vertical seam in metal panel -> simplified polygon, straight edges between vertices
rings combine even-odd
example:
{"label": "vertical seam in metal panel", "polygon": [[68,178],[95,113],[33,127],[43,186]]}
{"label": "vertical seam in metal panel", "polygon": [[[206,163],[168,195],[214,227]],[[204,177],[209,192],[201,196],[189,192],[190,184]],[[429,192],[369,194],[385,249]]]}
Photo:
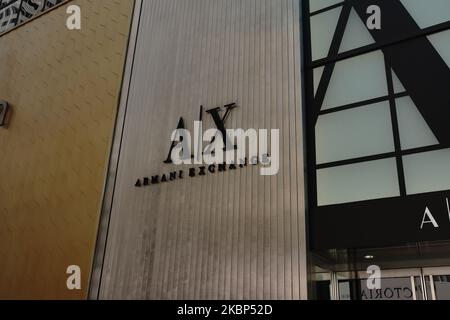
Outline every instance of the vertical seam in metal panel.
{"label": "vertical seam in metal panel", "polygon": [[[169,262],[166,267],[170,275],[168,283],[170,289],[169,294],[166,298],[175,300],[178,288],[177,275],[175,270],[177,251],[177,245],[181,236],[180,229],[179,211],[181,202],[178,198],[170,213],[174,221],[173,226],[170,231],[170,237],[172,244],[170,248]],[[180,8],[182,5],[182,1],[173,0],[173,6],[170,10],[170,14],[171,18],[170,27],[173,31],[173,36],[177,38],[176,48],[168,47],[176,52],[175,57],[176,60],[173,69],[173,73],[169,74],[171,83],[170,97],[171,105],[176,104],[178,91],[176,90],[178,82],[174,75],[183,64],[184,56],[180,57],[179,52],[182,47],[179,41],[180,35],[186,29],[178,27],[180,21],[179,16]],[[174,42],[169,41],[169,44]]]}
{"label": "vertical seam in metal panel", "polygon": [[[232,223],[234,227],[232,232],[231,255],[231,263],[229,285],[229,293],[230,299],[234,299],[237,295],[236,287],[237,289],[238,268],[239,222],[240,191],[241,187],[234,189],[234,199]],[[233,78],[232,93],[237,97],[237,101],[241,106],[241,115],[242,113],[242,100],[239,94],[240,87],[239,82],[240,76],[239,72],[240,68],[239,60],[240,38],[240,18],[238,12],[240,12],[240,3],[234,0],[233,5],[233,12],[235,13],[233,27],[234,32],[232,33],[233,39]],[[240,181],[242,172],[238,171],[235,181]],[[242,116],[239,122],[236,120],[237,123],[242,123]]]}
{"label": "vertical seam in metal panel", "polygon": [[[165,287],[163,299],[171,299],[174,290],[172,281],[173,277],[171,266],[172,262],[172,256],[175,252],[174,243],[176,244],[176,240],[172,235],[172,230],[176,230],[177,226],[176,211],[172,206],[171,210],[164,210],[167,215],[168,223],[165,224],[167,240],[165,241],[166,249],[167,247],[164,268],[164,287]],[[165,26],[161,29],[171,34],[169,30],[174,27],[175,15],[178,2],[177,0],[165,0],[164,15],[160,16],[165,19]],[[166,82],[169,82],[170,78],[168,78],[170,75],[167,69],[173,65],[165,64],[166,69],[164,73]],[[164,48],[172,41],[171,37],[167,37],[167,33],[164,37]],[[166,198],[170,196],[166,185],[163,188]],[[173,99],[173,91],[170,98]],[[166,91],[170,89],[165,86]],[[165,201],[166,205],[169,201]],[[173,87],[173,80],[172,85]]]}
{"label": "vertical seam in metal panel", "polygon": [[[136,50],[140,19],[142,11],[142,7],[141,0],[135,0],[133,7],[133,16],[130,20],[130,32],[126,55],[127,58],[131,53],[133,57],[132,58],[129,77],[126,74],[128,59],[124,60],[122,87],[127,83],[128,88],[126,97],[123,96],[124,92],[122,91],[118,100],[119,105],[123,98],[125,98],[124,107],[124,119],[119,129],[118,122],[116,124],[113,135],[115,140],[120,134],[120,138],[117,161],[116,163],[112,163],[111,158],[107,168],[114,168],[115,172],[116,172],[111,182],[109,177],[105,184],[105,193],[109,183],[113,183],[111,200],[111,204],[103,203],[103,208],[109,208],[106,213],[102,211],[99,223],[99,229],[97,239],[97,245],[94,256],[94,260],[92,264],[92,269],[90,277],[88,294],[91,299],[99,299],[103,272],[103,268],[105,260],[108,235],[110,223],[113,200],[117,175],[117,170],[119,161],[123,135],[123,124],[125,123],[126,113],[130,91],[130,82],[132,77],[134,65],[134,61]],[[100,273],[97,284],[92,283],[92,277],[94,276],[96,265],[99,258],[101,260],[100,267]],[[101,223],[103,219],[107,219],[108,222],[106,230],[101,230]],[[136,21],[136,37],[133,37],[134,27]],[[105,233],[104,246],[101,239]],[[119,116],[120,110],[116,112],[117,121]],[[138,10],[137,23],[135,15]],[[129,50],[131,46],[133,46],[133,51]],[[104,199],[106,199],[106,194],[104,194]],[[110,152],[113,152],[112,147]]]}
{"label": "vertical seam in metal panel", "polygon": [[[155,52],[155,46],[158,46],[157,41],[155,29],[159,22],[160,14],[163,9],[163,1],[157,0],[153,0],[151,5],[149,5],[152,10],[148,10],[145,12],[151,11],[151,15],[145,20],[148,25],[147,32],[152,34],[156,39],[154,39],[155,45],[152,47],[146,49],[150,51],[148,55],[148,63],[153,63]],[[161,263],[156,258],[149,262],[153,264],[149,279],[146,280],[150,283],[150,297],[153,299],[159,298],[156,294],[162,292],[162,281],[161,271],[165,266]],[[161,223],[165,216],[158,215],[153,218],[155,224],[154,228],[156,232],[154,238],[153,253],[154,257],[159,257],[161,252],[165,252],[164,248],[162,248],[164,233],[164,228],[162,228]],[[151,82],[155,78],[150,78],[149,81],[150,93],[155,90]],[[162,196],[158,205],[161,206],[164,200]]]}
{"label": "vertical seam in metal panel", "polygon": [[[201,70],[200,63],[202,51],[203,36],[204,28],[201,27],[203,22],[201,18],[202,10],[204,6],[201,0],[196,0],[198,10],[193,10],[193,15],[196,20],[196,26],[195,33],[199,30],[199,35],[195,37],[196,41],[193,42],[192,55],[192,61],[195,72],[193,76],[193,81],[196,81],[197,85],[195,98],[191,99],[192,102],[197,102],[204,103],[199,101],[200,97],[201,84],[200,83]],[[190,241],[191,243],[189,267],[188,273],[189,283],[189,292],[188,296],[190,300],[195,298],[195,282],[193,281],[195,278],[195,267],[194,262],[197,255],[198,247],[197,243],[198,231],[197,229],[198,223],[196,223],[198,209],[191,213],[192,217],[190,219],[192,225],[191,237]],[[190,197],[193,208],[199,204],[193,196]],[[198,57],[194,58],[194,52],[199,52]],[[193,190],[194,188],[190,187],[191,193],[194,191],[196,195],[198,191]],[[195,70],[194,66],[197,67]],[[198,45],[198,48],[195,46]]]}
{"label": "vertical seam in metal panel", "polygon": [[[180,201],[177,212],[182,217],[179,217],[181,230],[177,232],[178,238],[176,249],[175,269],[174,273],[177,277],[177,285],[175,299],[185,299],[184,292],[184,269],[182,265],[186,259],[185,255],[188,251],[183,249],[183,244],[189,244],[184,240],[185,234],[189,231],[185,229],[189,226],[186,222],[188,219],[187,215],[183,209],[183,202]],[[181,15],[182,17],[180,28],[185,31],[184,35],[180,36],[180,38],[185,39],[192,38],[192,34],[195,27],[192,17],[188,15],[189,11],[188,9],[189,5],[188,1],[184,1],[184,5],[177,16]],[[192,50],[189,52],[189,45],[186,44],[186,41],[182,41],[181,49],[178,54],[181,54],[183,58],[182,68],[183,78],[174,80],[178,82],[186,83],[186,80],[188,72],[185,70],[189,69],[192,63]],[[180,95],[176,102],[177,105],[181,105],[181,101],[188,101],[185,88],[180,88]],[[183,193],[187,194],[190,191],[186,189],[186,183],[184,180],[183,185]],[[191,47],[193,41],[190,41]],[[191,16],[193,11],[191,10]]]}
{"label": "vertical seam in metal panel", "polygon": [[[301,273],[305,276],[306,286],[306,292],[303,292],[303,298],[308,299],[311,289],[310,274],[310,236],[310,224],[311,204],[317,202],[311,197],[314,187],[310,187],[310,178],[311,180],[310,170],[309,166],[315,167],[314,159],[311,151],[314,147],[314,137],[310,137],[311,133],[308,126],[309,114],[308,112],[309,102],[313,103],[313,96],[308,96],[314,94],[312,81],[312,71],[308,64],[311,60],[310,35],[309,0],[298,0],[300,3],[300,25],[302,29],[299,33],[300,41],[300,49],[301,61],[300,72],[302,76],[302,85],[300,89],[301,102],[302,124],[303,128],[302,132],[303,138],[303,161],[304,179],[303,179],[305,199],[304,216],[304,241],[305,259],[306,269]],[[303,286],[303,291],[305,291],[305,286]]]}

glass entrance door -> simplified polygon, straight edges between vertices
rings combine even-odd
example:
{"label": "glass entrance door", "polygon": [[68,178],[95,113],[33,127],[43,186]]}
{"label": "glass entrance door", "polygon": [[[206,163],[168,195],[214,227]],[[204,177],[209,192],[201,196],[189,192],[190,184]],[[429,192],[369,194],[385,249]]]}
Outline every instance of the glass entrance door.
{"label": "glass entrance door", "polygon": [[[312,255],[314,266],[312,270],[312,296],[318,299],[325,300],[329,299],[336,300],[450,300],[450,242],[418,243],[398,247],[343,250],[333,250],[317,252]],[[372,288],[370,280],[372,275],[366,271],[375,266],[381,269],[381,287]]]}
{"label": "glass entrance door", "polygon": [[425,285],[429,300],[450,300],[450,267],[443,267],[441,268],[426,268],[422,269]]}
{"label": "glass entrance door", "polygon": [[332,283],[335,278],[334,288],[335,286],[337,293],[334,297],[340,300],[369,300],[377,301],[390,300],[394,301],[421,300],[450,300],[450,267],[440,267],[438,268],[426,268],[391,270],[386,270],[381,272],[380,287],[373,287],[373,282],[366,272],[358,272],[356,277],[350,273],[336,273],[336,277],[331,277]]}
{"label": "glass entrance door", "polygon": [[427,299],[422,276],[421,269],[405,269],[403,270],[394,270],[382,271],[380,282],[380,286],[373,286],[374,283],[366,272],[358,272],[357,277],[349,277],[345,274],[338,274],[338,296],[339,300],[391,301],[423,300]]}

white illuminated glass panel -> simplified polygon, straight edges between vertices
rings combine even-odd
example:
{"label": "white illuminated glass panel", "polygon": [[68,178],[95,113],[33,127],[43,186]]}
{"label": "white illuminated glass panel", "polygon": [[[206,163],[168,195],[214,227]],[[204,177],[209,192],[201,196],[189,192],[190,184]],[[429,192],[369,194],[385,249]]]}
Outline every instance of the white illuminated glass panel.
{"label": "white illuminated glass panel", "polygon": [[319,10],[324,9],[333,5],[343,2],[343,0],[311,0],[309,1],[310,5],[310,11],[311,13]]}
{"label": "white illuminated glass panel", "polygon": [[421,28],[425,28],[445,22],[450,20],[450,0],[401,0],[401,2],[410,14]]}
{"label": "white illuminated glass panel", "polygon": [[392,71],[392,76],[394,91],[394,93],[402,93],[406,91],[406,90],[396,74],[394,73],[396,72]]}
{"label": "white illuminated glass panel", "polygon": [[444,32],[442,32],[429,36],[428,38],[431,42],[440,55],[446,63],[449,68],[450,68],[450,30]]}
{"label": "white illuminated glass panel", "polygon": [[388,95],[384,61],[384,57],[381,51],[373,52],[337,62],[323,103],[322,110],[328,109],[340,106],[384,96]]}
{"label": "white illuminated glass panel", "polygon": [[314,94],[318,93],[317,92],[318,87],[320,83],[320,81],[322,77],[324,69],[324,67],[317,67],[319,68],[315,68],[313,72],[314,72]]}
{"label": "white illuminated glass panel", "polygon": [[311,41],[312,59],[313,61],[327,57],[339,18],[341,13],[342,7],[338,7],[324,13],[312,16],[310,22],[311,20]]}
{"label": "white illuminated glass panel", "polygon": [[[397,162],[395,158],[350,164],[350,162],[363,157],[382,155],[431,146],[438,146],[439,142],[410,96],[396,99],[395,104],[400,141],[399,147],[394,145],[393,122],[390,101],[363,106],[359,106],[336,112],[323,112],[318,118],[316,125],[316,163],[324,167],[335,162],[347,160],[346,165],[326,168],[317,170],[317,193],[319,206],[348,203],[400,196]],[[359,55],[343,60],[336,60],[320,111],[336,111],[332,109],[357,103],[367,104],[369,100],[388,96],[388,90],[384,55],[380,50]],[[450,149],[425,153],[420,149],[421,153],[402,156],[407,194],[414,194],[450,190]],[[341,12],[342,6],[311,17],[311,29],[313,61],[327,57]],[[450,0],[400,0],[421,29],[450,21]],[[339,48],[339,54],[376,43],[364,22],[352,7]],[[450,30],[426,36],[446,63],[450,67]],[[393,62],[392,79],[394,94],[407,93],[403,82],[408,74],[400,74],[402,80],[396,74]],[[311,0],[311,11],[321,10],[341,1],[319,1]],[[314,68],[314,94],[316,95],[325,67]]]}
{"label": "white illuminated glass panel", "polygon": [[397,112],[401,144],[402,150],[405,150],[433,145],[437,145],[439,142],[436,138],[419,111],[410,97],[405,97],[396,100]]}
{"label": "white illuminated glass panel", "polygon": [[448,190],[450,189],[450,149],[445,149],[436,151],[405,156],[403,159],[407,193],[410,194],[416,194]]}
{"label": "white illuminated glass panel", "polygon": [[339,52],[341,53],[372,44],[375,42],[373,38],[369,32],[366,26],[362,21],[354,9],[352,9],[349,18],[344,34]]}
{"label": "white illuminated glass panel", "polygon": [[386,159],[349,165],[317,170],[318,205],[321,206],[354,202],[400,196],[396,161],[394,158]]}
{"label": "white illuminated glass panel", "polygon": [[390,107],[388,101],[357,108],[323,115],[319,117],[316,127],[316,156],[318,164],[328,163],[338,161],[391,152],[395,151],[393,136],[392,124],[390,112]]}

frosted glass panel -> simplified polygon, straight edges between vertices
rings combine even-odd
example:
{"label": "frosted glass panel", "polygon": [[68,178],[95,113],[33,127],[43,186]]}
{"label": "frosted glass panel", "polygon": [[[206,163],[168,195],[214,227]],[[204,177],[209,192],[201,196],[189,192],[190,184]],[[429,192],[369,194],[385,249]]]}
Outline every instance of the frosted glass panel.
{"label": "frosted glass panel", "polygon": [[[443,32],[428,37],[428,38],[439,53],[443,59],[447,64],[450,68],[450,30]],[[450,4],[450,0],[448,1]]]}
{"label": "frosted glass panel", "polygon": [[325,97],[322,109],[327,109],[352,103],[388,95],[387,89],[386,76],[384,62],[384,57],[381,51],[376,51],[371,53],[362,55],[349,59],[337,62]]}
{"label": "frosted glass panel", "polygon": [[319,206],[354,202],[400,196],[396,160],[394,159],[380,160],[325,169],[317,171],[318,201]]}
{"label": "frosted glass panel", "polygon": [[394,89],[394,93],[402,93],[406,91],[406,90],[396,74],[392,70],[393,85]]}
{"label": "frosted glass panel", "polygon": [[378,154],[386,153],[395,151],[393,136],[392,123],[390,116],[390,109],[388,101],[381,103],[320,116],[316,126],[316,151],[317,163],[320,164]]}
{"label": "frosted glass panel", "polygon": [[327,57],[339,18],[342,8],[340,7],[312,17],[311,18],[311,35],[312,57],[313,61]]}
{"label": "frosted glass panel", "polygon": [[407,193],[410,194],[415,194],[439,191],[450,190],[450,148],[442,150],[418,154],[406,156],[403,159]]}
{"label": "frosted glass panel", "polygon": [[342,2],[344,0],[310,0],[310,11],[311,13],[328,7]]}
{"label": "frosted glass panel", "polygon": [[401,2],[406,8],[417,23],[421,28],[425,28],[441,23],[446,22],[450,20],[450,0],[401,0]]}
{"label": "frosted glass panel", "polygon": [[401,144],[402,150],[406,150],[416,148],[438,144],[438,141],[422,116],[410,97],[404,97],[396,100]]}
{"label": "frosted glass panel", "polygon": [[320,83],[320,81],[322,77],[324,69],[324,67],[318,67],[320,68],[315,68],[313,72],[314,72],[314,94],[318,93],[317,92],[318,87]]}
{"label": "frosted glass panel", "polygon": [[349,21],[346,28],[341,45],[340,49],[340,53],[348,51],[368,45],[373,44],[374,40],[368,30],[366,26],[362,21],[354,9],[352,9],[350,14]]}

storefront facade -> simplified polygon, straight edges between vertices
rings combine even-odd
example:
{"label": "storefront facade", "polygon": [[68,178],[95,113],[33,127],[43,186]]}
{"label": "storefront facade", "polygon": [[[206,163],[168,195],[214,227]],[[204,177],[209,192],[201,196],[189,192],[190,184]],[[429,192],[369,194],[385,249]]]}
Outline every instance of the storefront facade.
{"label": "storefront facade", "polygon": [[[0,232],[3,259],[0,297],[39,297],[113,299],[337,299],[391,300],[446,299],[450,291],[450,204],[450,134],[448,130],[450,70],[450,6],[447,0],[422,1],[418,0],[205,0],[67,1],[23,1],[22,5],[3,0],[0,9],[0,55],[1,61],[0,114],[0,144],[10,151],[0,158],[0,210],[6,222]],[[279,130],[278,149],[271,141],[267,156],[280,155],[276,175],[261,176],[262,164],[174,164],[169,156],[180,141],[171,142],[175,128],[196,132],[198,120],[206,129]],[[77,293],[66,290],[66,265],[79,265],[83,271],[83,290]],[[66,7],[78,4],[82,11],[82,30],[70,31],[65,28]],[[381,268],[382,288],[375,290],[366,287],[369,265]],[[38,279],[48,269],[55,270],[44,279],[56,286],[46,292]],[[37,269],[27,269],[27,263],[47,254]],[[41,15],[35,19],[26,13],[32,8]],[[55,36],[45,36],[51,24]],[[71,145],[64,159],[63,145]],[[28,148],[16,147],[30,140]],[[32,87],[24,95],[22,87]]]}

